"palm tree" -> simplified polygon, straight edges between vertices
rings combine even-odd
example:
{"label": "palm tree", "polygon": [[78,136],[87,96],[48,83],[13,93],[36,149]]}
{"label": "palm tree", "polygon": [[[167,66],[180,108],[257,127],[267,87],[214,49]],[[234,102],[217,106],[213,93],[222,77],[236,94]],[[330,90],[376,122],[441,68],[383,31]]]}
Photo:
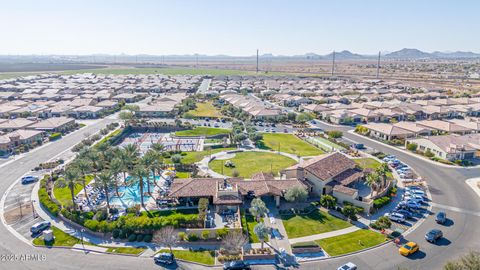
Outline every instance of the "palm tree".
{"label": "palm tree", "polygon": [[382,187],[385,187],[386,185],[387,174],[390,170],[387,164],[388,163],[382,163],[380,166],[375,169],[375,171],[381,179]]}
{"label": "palm tree", "polygon": [[366,176],[366,180],[365,183],[369,186],[371,190],[370,197],[374,196],[373,195],[373,192],[377,185],[379,178],[378,174],[376,172],[372,172]]}
{"label": "palm tree", "polygon": [[109,171],[104,170],[100,173],[96,175],[95,180],[96,178],[95,184],[105,192],[107,205],[107,212],[108,214],[110,209],[109,198],[109,189],[112,185],[114,183],[114,179],[112,177],[112,173]]}
{"label": "palm tree", "polygon": [[118,181],[118,175],[121,173],[122,169],[122,164],[120,160],[116,158],[110,162],[110,171],[113,177],[113,183],[117,197],[119,197]]}
{"label": "palm tree", "polygon": [[[142,164],[147,171],[147,175],[149,174],[148,172],[151,168],[153,165],[153,161],[156,159],[155,154],[153,151],[149,150],[140,160],[140,164]],[[150,183],[148,175],[147,178],[147,191],[150,195],[151,194],[150,189]],[[153,178],[155,178],[155,174],[153,172]]]}
{"label": "palm tree", "polygon": [[143,192],[144,188],[144,183],[143,179],[146,178],[148,178],[148,172],[146,168],[142,165],[137,163],[131,172],[132,180],[134,184],[138,183],[140,191],[140,195],[141,203],[142,207],[144,207],[144,196]]}
{"label": "palm tree", "polygon": [[152,149],[160,154],[165,151],[165,146],[162,144],[158,143],[154,143],[151,145],[151,149]]}
{"label": "palm tree", "polygon": [[76,210],[75,196],[75,192],[74,192],[76,184],[77,186],[79,175],[80,177],[80,173],[77,168],[73,166],[70,166],[65,169],[65,177],[64,177],[66,184],[70,190],[71,194],[72,201],[74,210]]}
{"label": "palm tree", "polygon": [[79,171],[81,175],[81,183],[84,189],[85,196],[89,204],[90,204],[90,200],[87,192],[86,185],[87,185],[86,180],[86,175],[90,172],[91,172],[92,167],[90,162],[84,159],[77,159],[74,164],[74,166],[76,166]]}
{"label": "palm tree", "polygon": [[265,240],[268,240],[268,229],[263,222],[261,222],[254,226],[254,232],[257,236],[258,238],[261,242],[261,247],[263,250]]}

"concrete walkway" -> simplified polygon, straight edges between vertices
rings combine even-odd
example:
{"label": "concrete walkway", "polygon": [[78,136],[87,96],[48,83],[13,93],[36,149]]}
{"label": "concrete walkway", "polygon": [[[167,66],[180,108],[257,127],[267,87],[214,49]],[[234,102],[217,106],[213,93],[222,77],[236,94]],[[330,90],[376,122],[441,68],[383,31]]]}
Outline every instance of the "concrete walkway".
{"label": "concrete walkway", "polygon": [[318,240],[326,238],[328,238],[345,234],[354,232],[360,230],[361,228],[356,226],[352,226],[347,228],[319,234],[311,235],[303,237],[293,238],[289,239],[290,243],[292,244],[306,242]]}

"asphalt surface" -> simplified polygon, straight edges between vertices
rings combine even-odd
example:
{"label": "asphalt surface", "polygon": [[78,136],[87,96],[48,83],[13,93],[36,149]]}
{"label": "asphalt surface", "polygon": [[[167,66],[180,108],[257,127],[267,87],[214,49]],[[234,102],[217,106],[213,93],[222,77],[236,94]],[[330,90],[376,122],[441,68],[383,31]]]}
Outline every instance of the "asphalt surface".
{"label": "asphalt surface", "polygon": [[[392,243],[377,248],[352,255],[320,261],[305,263],[297,267],[303,269],[334,269],[343,264],[350,261],[355,263],[359,269],[397,269],[397,267],[405,267],[411,269],[441,269],[445,261],[454,259],[471,250],[480,250],[480,198],[465,183],[466,179],[480,176],[480,169],[452,168],[439,167],[421,159],[390,148],[357,135],[344,133],[346,138],[362,143],[370,147],[395,155],[401,160],[413,167],[419,174],[427,180],[432,196],[434,206],[432,215],[405,238],[420,243],[420,251],[408,258],[403,257],[398,254],[398,248]],[[60,249],[35,248],[21,241],[8,231],[5,225],[0,225],[0,269],[158,269],[162,268],[152,263],[151,258],[105,255]],[[46,161],[79,142],[83,138],[85,133],[93,133],[114,120],[105,119],[33,152],[19,159],[0,167],[0,194],[4,193],[10,185],[39,163]],[[427,243],[423,238],[425,233],[432,228],[441,228],[446,238],[435,245]],[[443,207],[447,207],[456,211],[445,209],[449,220],[446,226],[437,225],[434,221],[433,214]],[[170,268],[189,269],[200,269],[203,267],[192,264],[180,263]],[[277,269],[268,265],[252,267],[256,269]],[[322,128],[327,130],[340,128],[317,124]],[[24,255],[42,255],[37,257]]]}

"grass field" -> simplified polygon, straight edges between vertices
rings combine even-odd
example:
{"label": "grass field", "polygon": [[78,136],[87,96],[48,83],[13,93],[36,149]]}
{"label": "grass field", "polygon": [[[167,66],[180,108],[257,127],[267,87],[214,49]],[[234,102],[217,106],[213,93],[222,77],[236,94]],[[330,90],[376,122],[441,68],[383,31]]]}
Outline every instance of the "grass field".
{"label": "grass field", "polygon": [[[71,204],[72,201],[70,189],[66,186],[61,188],[57,187],[54,188],[54,195],[57,200],[63,205]],[[83,189],[83,185],[77,184],[74,189],[75,196],[76,195]],[[86,181],[87,185],[88,184],[94,179],[93,175],[87,175],[86,177],[85,175]]]}
{"label": "grass field", "polygon": [[[364,169],[367,168],[374,169],[378,168],[381,164],[380,162],[372,158],[361,158],[357,159],[353,159],[360,167]],[[386,174],[388,178],[393,178],[393,174],[390,172],[389,172]]]}
{"label": "grass field", "polygon": [[[216,148],[214,149],[201,151],[187,152],[183,152],[186,154],[182,156],[182,158],[181,163],[186,164],[190,164],[195,163],[201,161],[204,157],[208,155],[217,153],[219,152],[233,150],[237,148]],[[165,162],[171,162],[171,160],[167,161]]]}
{"label": "grass field", "polygon": [[294,135],[290,134],[267,133],[263,133],[263,148],[278,151],[289,153],[301,156],[311,156],[323,154],[325,152],[320,149],[300,139]]}
{"label": "grass field", "polygon": [[[200,263],[208,265],[214,265],[215,261],[215,257],[214,252],[213,250],[205,251],[201,251],[179,250],[173,250],[173,253],[175,257],[182,260]],[[161,252],[165,252],[169,253],[170,251],[166,249],[165,249],[158,251]]]}
{"label": "grass field", "polygon": [[239,173],[239,177],[250,178],[254,174],[260,172],[271,172],[275,175],[278,175],[278,172],[283,169],[294,165],[296,161],[287,157],[275,153],[257,152],[239,152],[231,160],[235,164],[235,168],[225,167],[224,165],[227,160],[214,160],[209,163],[209,167],[217,173],[222,173],[222,166],[224,175],[233,176],[233,171],[235,170]]}
{"label": "grass field", "polygon": [[295,238],[312,235],[343,229],[352,226],[351,224],[341,219],[335,217],[323,211],[319,210],[313,212],[306,215],[288,215],[282,216],[282,221],[287,233],[289,238]]}
{"label": "grass field", "polygon": [[137,255],[141,253],[146,249],[144,248],[126,247],[109,247],[107,250],[107,252],[122,254],[123,254]]}
{"label": "grass field", "polygon": [[350,253],[370,247],[377,245],[384,242],[386,240],[384,235],[370,230],[361,229],[357,231],[350,233],[329,238],[327,238],[315,241],[317,243],[331,256],[336,256],[344,254]]}
{"label": "grass field", "polygon": [[[52,242],[47,243],[43,240],[43,236],[38,237],[33,240],[33,244],[40,246],[66,246],[70,247],[76,244],[81,243],[81,240],[72,236],[53,226],[51,228],[53,232],[54,237],[54,241]],[[88,242],[84,242],[85,245]]]}
{"label": "grass field", "polygon": [[226,134],[230,133],[230,130],[226,129],[217,128],[201,127],[196,127],[193,129],[178,131],[174,134],[179,137],[186,136],[212,136],[217,135]]}
{"label": "grass field", "polygon": [[201,103],[196,103],[196,108],[193,110],[188,111],[186,114],[195,118],[199,117],[201,118],[205,117],[212,118],[222,118],[223,116],[219,110],[215,107],[211,101],[207,102]]}
{"label": "grass field", "polygon": [[339,150],[345,150],[345,148],[326,139],[322,137],[316,137],[314,138],[320,141],[329,146]]}

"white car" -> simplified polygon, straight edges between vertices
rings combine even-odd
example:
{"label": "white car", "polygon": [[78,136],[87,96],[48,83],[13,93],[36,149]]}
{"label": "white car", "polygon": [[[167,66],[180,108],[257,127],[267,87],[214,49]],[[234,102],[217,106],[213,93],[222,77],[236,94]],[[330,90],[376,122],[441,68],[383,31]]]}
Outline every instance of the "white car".
{"label": "white car", "polygon": [[406,191],[411,190],[416,190],[423,191],[420,187],[416,186],[409,186],[405,187],[405,190],[408,190]]}
{"label": "white car", "polygon": [[421,205],[417,202],[409,200],[401,202],[402,203],[409,208],[416,209],[422,208],[421,207]]}
{"label": "white car", "polygon": [[357,268],[357,266],[351,262],[349,262],[337,268],[337,270],[356,270]]}
{"label": "white car", "polygon": [[418,203],[422,203],[425,202],[424,198],[422,196],[414,195],[404,195],[403,199],[406,201],[413,201]]}
{"label": "white car", "polygon": [[425,196],[425,192],[423,190],[411,189],[407,189],[406,192],[407,193],[418,195],[423,196]]}
{"label": "white car", "polygon": [[395,213],[396,212],[392,213],[386,213],[384,216],[388,218],[393,221],[402,223],[405,222],[405,216],[399,213]]}

